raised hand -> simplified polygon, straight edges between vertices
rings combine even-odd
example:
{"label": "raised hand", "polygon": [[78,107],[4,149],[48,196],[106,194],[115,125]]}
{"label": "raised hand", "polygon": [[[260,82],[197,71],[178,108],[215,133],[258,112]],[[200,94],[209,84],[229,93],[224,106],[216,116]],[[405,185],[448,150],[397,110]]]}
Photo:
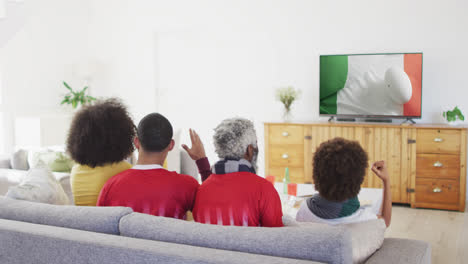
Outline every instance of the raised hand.
{"label": "raised hand", "polygon": [[380,215],[378,215],[379,218],[383,218],[387,227],[391,224],[392,209],[392,205],[391,188],[389,180],[390,179],[388,174],[387,167],[385,161],[376,161],[372,166],[372,171],[382,180],[383,184],[383,196]]}
{"label": "raised hand", "polygon": [[206,157],[204,146],[199,136],[194,130],[191,129],[189,130],[190,134],[191,144],[191,148],[187,148],[189,147],[183,143],[182,146],[187,152],[191,158],[195,161]]}
{"label": "raised hand", "polygon": [[389,177],[386,164],[385,161],[381,160],[383,161],[378,161],[373,164],[371,169],[382,181],[387,182],[389,178]]}

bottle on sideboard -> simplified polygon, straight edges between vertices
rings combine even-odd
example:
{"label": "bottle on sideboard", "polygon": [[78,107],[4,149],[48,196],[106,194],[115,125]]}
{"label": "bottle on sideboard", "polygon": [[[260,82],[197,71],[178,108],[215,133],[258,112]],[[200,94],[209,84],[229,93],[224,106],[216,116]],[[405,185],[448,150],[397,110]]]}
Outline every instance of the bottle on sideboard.
{"label": "bottle on sideboard", "polygon": [[287,166],[285,169],[285,175],[283,179],[283,192],[284,194],[288,194],[288,185],[290,182],[289,172],[289,168]]}

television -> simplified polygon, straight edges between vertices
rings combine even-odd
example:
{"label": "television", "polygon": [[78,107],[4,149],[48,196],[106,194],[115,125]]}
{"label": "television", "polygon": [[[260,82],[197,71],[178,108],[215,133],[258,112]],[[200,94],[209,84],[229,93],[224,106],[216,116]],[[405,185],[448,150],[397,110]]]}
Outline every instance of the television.
{"label": "television", "polygon": [[422,84],[422,53],[387,53],[383,54],[320,55],[320,97],[319,110],[321,116],[332,116],[350,118],[381,118],[389,120],[396,118],[421,118]]}

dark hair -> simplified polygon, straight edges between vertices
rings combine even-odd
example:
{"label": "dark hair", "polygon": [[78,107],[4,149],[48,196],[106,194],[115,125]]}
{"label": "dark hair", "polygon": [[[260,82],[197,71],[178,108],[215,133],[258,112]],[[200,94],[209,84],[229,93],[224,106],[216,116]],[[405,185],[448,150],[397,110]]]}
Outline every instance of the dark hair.
{"label": "dark hair", "polygon": [[172,126],[167,118],[162,115],[158,113],[152,113],[145,116],[139,123],[137,132],[138,136],[141,146],[145,151],[154,152],[160,152],[164,150],[170,143],[172,139],[173,134],[173,130]]}
{"label": "dark hair", "polygon": [[86,106],[74,115],[68,134],[67,141],[67,150],[70,154],[71,158],[80,164],[94,167],[122,161],[126,158],[134,151],[133,142],[136,133],[135,126],[128,112],[126,106],[118,99],[112,98],[102,101],[98,101],[92,105]]}
{"label": "dark hair", "polygon": [[323,198],[332,201],[336,201],[340,202],[357,196],[360,190],[360,187],[364,179],[365,173],[368,166],[368,158],[367,154],[357,141],[352,141],[341,138],[335,138],[322,143],[317,149],[313,158],[313,177],[315,188]]}

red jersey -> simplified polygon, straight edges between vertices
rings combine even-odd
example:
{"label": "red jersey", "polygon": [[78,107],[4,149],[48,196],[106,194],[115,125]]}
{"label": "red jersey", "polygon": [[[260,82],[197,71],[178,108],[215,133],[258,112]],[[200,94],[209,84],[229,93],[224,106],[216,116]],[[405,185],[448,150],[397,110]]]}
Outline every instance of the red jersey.
{"label": "red jersey", "polygon": [[199,184],[193,177],[168,171],[161,168],[155,169],[129,169],[118,174],[109,179],[104,186],[99,196],[97,206],[121,206],[130,207],[136,212],[151,214],[151,215],[185,219],[187,211],[192,211],[197,191]]}
{"label": "red jersey", "polygon": [[225,174],[212,174],[199,188],[193,212],[194,220],[202,223],[223,225],[250,226],[279,227],[283,226],[282,221],[282,208],[280,199],[276,190],[272,184],[263,178],[249,172],[236,172]]}

